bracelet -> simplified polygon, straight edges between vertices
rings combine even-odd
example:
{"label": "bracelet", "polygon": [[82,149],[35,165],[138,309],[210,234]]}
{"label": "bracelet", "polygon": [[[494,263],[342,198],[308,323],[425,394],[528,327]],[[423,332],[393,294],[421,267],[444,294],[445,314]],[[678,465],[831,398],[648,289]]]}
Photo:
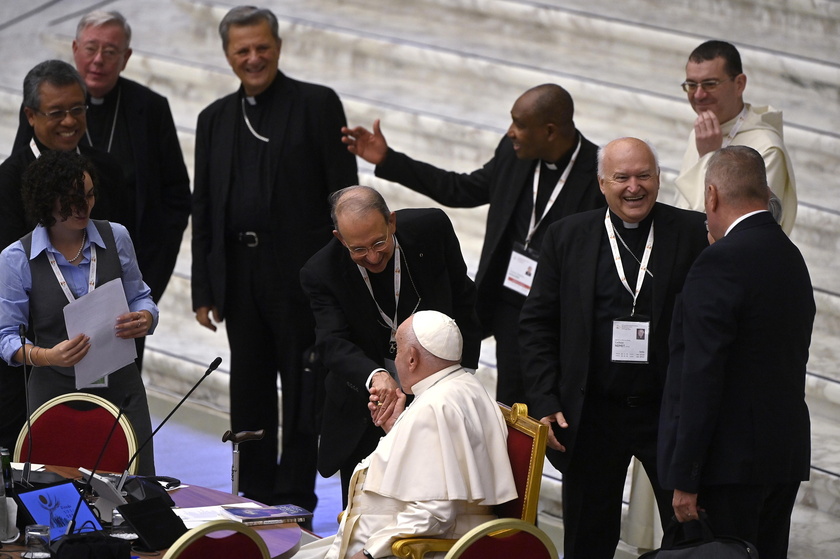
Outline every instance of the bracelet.
{"label": "bracelet", "polygon": [[42,348],[42,352],[41,354],[45,361],[47,366],[51,367],[52,366],[51,363],[47,357],[46,354],[47,349],[46,348]]}
{"label": "bracelet", "polygon": [[374,558],[366,549],[362,549],[361,551],[364,556],[368,559],[374,559]]}
{"label": "bracelet", "polygon": [[[31,345],[28,351],[28,358],[30,366],[35,366],[34,362],[32,359],[32,352],[35,347],[34,345]],[[24,364],[26,364],[26,354],[24,357]],[[24,351],[26,351],[26,349],[24,346]]]}

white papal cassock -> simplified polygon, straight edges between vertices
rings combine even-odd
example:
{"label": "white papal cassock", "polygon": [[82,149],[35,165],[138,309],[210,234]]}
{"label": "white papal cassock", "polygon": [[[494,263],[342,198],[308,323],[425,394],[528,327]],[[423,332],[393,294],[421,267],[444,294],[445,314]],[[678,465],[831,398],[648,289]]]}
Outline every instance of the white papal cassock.
{"label": "white papal cassock", "polygon": [[441,370],[412,386],[415,399],[399,418],[390,432],[382,438],[374,452],[357,466],[350,484],[349,505],[335,536],[306,545],[295,555],[295,559],[345,559],[364,548],[377,559],[391,556],[391,545],[396,539],[419,536],[457,538],[476,526],[493,518],[492,506],[517,498],[506,445],[507,428],[497,404],[474,376],[457,365]]}

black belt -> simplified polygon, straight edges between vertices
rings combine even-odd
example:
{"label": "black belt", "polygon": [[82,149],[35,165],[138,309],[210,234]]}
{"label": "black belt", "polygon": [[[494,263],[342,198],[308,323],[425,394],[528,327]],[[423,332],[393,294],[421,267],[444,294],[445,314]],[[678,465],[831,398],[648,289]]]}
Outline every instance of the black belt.
{"label": "black belt", "polygon": [[227,239],[231,242],[241,244],[253,248],[258,246],[261,242],[264,243],[268,242],[269,238],[269,234],[265,232],[253,231],[244,231],[240,232],[227,232]]}
{"label": "black belt", "polygon": [[661,400],[660,396],[648,395],[638,395],[623,396],[606,394],[599,392],[594,394],[599,398],[627,408],[635,408],[655,405],[659,405]]}

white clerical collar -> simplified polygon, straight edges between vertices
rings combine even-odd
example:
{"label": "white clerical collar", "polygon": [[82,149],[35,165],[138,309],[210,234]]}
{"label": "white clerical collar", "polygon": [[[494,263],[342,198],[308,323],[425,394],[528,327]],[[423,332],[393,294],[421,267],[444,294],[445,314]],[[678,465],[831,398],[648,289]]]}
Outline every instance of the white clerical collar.
{"label": "white clerical collar", "polygon": [[256,97],[252,96],[245,96],[246,101],[252,106],[255,106],[257,103]]}
{"label": "white clerical collar", "polygon": [[724,234],[724,236],[728,235],[735,226],[747,218],[760,213],[764,212],[768,212],[768,210],[757,210],[743,215],[738,218],[729,226]]}
{"label": "white clerical collar", "polygon": [[410,388],[416,399],[424,392],[430,388],[445,377],[461,368],[461,364],[456,364],[441,370],[419,381]]}
{"label": "white clerical collar", "polygon": [[105,100],[105,98],[100,98],[92,97],[91,95],[90,102],[92,105],[96,105],[98,106],[104,104]]}
{"label": "white clerical collar", "polygon": [[558,169],[557,165],[553,163],[547,161],[543,161],[544,165],[550,170],[554,171]]}

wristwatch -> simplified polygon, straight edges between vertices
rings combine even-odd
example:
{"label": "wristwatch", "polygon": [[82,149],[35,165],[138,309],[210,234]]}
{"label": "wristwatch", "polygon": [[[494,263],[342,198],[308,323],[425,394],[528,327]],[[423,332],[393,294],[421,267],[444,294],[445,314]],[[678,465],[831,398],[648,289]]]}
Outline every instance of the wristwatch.
{"label": "wristwatch", "polygon": [[362,554],[368,559],[374,559],[374,558],[366,549],[362,549]]}

